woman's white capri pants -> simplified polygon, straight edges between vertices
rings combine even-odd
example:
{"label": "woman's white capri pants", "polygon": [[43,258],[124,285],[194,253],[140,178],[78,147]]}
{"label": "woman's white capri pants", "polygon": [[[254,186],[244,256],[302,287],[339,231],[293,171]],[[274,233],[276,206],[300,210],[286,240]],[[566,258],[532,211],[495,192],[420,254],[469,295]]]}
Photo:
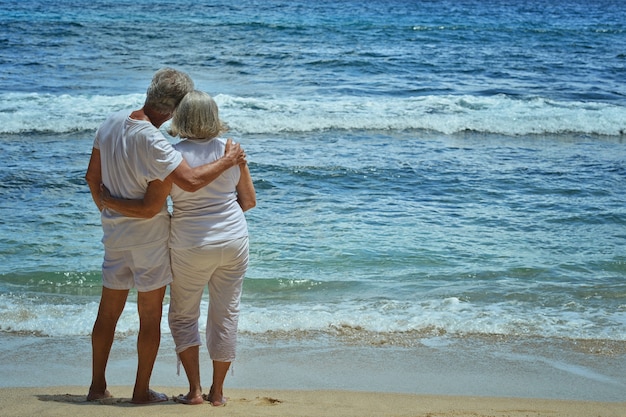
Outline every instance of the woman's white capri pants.
{"label": "woman's white capri pants", "polygon": [[189,249],[171,249],[171,261],[174,280],[171,285],[170,297],[169,324],[178,354],[192,346],[201,346],[198,322],[200,315],[200,305],[204,288],[208,283],[209,293],[209,303],[206,328],[206,342],[211,360],[223,362],[232,362],[235,358],[240,301],[243,281],[248,265],[248,237]]}

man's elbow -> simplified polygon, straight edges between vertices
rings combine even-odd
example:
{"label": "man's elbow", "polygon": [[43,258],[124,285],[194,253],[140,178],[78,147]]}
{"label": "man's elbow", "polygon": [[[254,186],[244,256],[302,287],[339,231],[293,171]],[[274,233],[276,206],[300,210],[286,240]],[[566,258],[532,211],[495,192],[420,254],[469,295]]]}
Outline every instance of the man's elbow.
{"label": "man's elbow", "polygon": [[197,168],[190,168],[184,160],[170,175],[172,182],[181,189],[187,192],[195,192],[201,189],[206,183],[202,181],[201,177],[198,173]]}
{"label": "man's elbow", "polygon": [[181,179],[175,179],[174,182],[178,187],[187,192],[195,192],[201,189],[204,185],[205,184],[195,179],[179,178]]}
{"label": "man's elbow", "polygon": [[99,179],[95,178],[95,176],[88,172],[87,172],[84,178],[86,182],[89,186],[99,186]]}
{"label": "man's elbow", "polygon": [[199,183],[195,183],[191,182],[193,183],[189,183],[186,188],[183,188],[183,190],[189,192],[193,193],[199,190],[204,187],[205,184],[198,182]]}

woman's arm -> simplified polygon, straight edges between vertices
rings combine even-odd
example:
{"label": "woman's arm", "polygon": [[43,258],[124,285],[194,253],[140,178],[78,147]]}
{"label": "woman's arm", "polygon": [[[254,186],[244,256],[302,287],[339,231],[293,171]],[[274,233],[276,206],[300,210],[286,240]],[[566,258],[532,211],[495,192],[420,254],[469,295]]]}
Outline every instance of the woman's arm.
{"label": "woman's arm", "polygon": [[255,207],[256,205],[256,194],[255,190],[249,169],[247,163],[244,163],[239,166],[241,172],[239,181],[236,187],[237,197],[237,201],[240,206],[244,212]]}
{"label": "woman's arm", "polygon": [[112,197],[108,189],[102,185],[100,194],[103,207],[111,209],[123,215],[128,217],[145,218],[149,218],[153,217],[161,211],[170,192],[172,182],[169,177],[162,181],[156,180],[149,183],[143,199],[131,200]]}

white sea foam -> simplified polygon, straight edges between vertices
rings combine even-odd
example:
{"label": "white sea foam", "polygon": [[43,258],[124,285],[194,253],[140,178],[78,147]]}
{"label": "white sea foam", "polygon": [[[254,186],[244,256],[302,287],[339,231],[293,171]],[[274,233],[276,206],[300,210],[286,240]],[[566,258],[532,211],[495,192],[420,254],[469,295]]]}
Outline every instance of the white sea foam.
{"label": "white sea foam", "polygon": [[[626,107],[600,102],[559,102],[538,97],[521,99],[503,95],[487,96],[458,96],[454,95],[401,97],[365,97],[361,96],[319,97],[276,97],[272,96],[242,97],[218,94],[215,98],[220,107],[221,115],[235,133],[242,134],[259,134],[294,133],[330,130],[389,130],[393,131],[424,130],[450,134],[468,131],[514,136],[518,135],[549,134],[623,135],[625,129]],[[116,110],[140,108],[145,95],[137,94],[112,96],[60,95],[29,93],[0,93],[0,134],[16,134],[34,132],[66,133],[95,130],[108,114]]]}
{"label": "white sea foam", "polygon": [[470,131],[508,135],[549,134],[572,133],[610,135],[620,135],[624,128],[623,121],[626,116],[626,108],[603,103],[557,102],[540,98],[519,100],[502,95],[487,97],[461,96],[432,96],[401,98],[380,98],[346,97],[323,99],[308,98],[304,100],[290,99],[247,98],[219,95],[215,98],[231,126],[242,133],[297,132],[323,130],[371,130],[428,130],[449,134]]}
{"label": "white sea foam", "polygon": [[59,95],[32,93],[5,93],[0,95],[0,133],[9,134],[18,134],[32,132],[64,133],[95,130],[103,121],[108,114],[126,108],[140,108],[146,95],[136,94],[111,96],[95,95],[91,96],[83,95],[74,96],[66,94]]}
{"label": "white sea foam", "polygon": [[[626,341],[626,315],[607,311],[585,312],[570,312],[553,309],[531,309],[525,310],[518,305],[499,304],[477,305],[451,297],[411,303],[390,301],[382,303],[346,302],[341,304],[305,305],[294,303],[265,307],[242,304],[239,331],[253,334],[262,334],[267,332],[332,331],[339,329],[353,329],[374,333],[421,332],[431,335],[449,334],[454,335],[473,334],[514,336],[565,337],[576,339],[601,339]],[[0,331],[31,333],[49,336],[85,336],[90,334],[97,311],[97,303],[75,304],[39,304],[34,300],[3,294],[0,297]],[[138,320],[135,302],[128,302],[118,324],[117,332],[121,334],[135,334],[138,328]],[[205,331],[207,304],[203,302],[201,307],[200,330]],[[162,333],[169,333],[167,320],[162,320]],[[169,305],[165,303],[163,313],[165,318]]]}

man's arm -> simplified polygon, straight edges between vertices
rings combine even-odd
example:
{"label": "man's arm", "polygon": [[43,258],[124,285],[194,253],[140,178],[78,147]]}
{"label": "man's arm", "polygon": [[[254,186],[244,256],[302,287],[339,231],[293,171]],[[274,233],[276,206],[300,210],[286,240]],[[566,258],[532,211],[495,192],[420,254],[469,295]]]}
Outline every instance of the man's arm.
{"label": "man's arm", "polygon": [[86,174],[85,179],[90,189],[91,195],[94,202],[100,211],[104,210],[100,197],[100,187],[102,180],[101,171],[101,167],[100,150],[96,148],[93,148]]}
{"label": "man's arm", "polygon": [[225,153],[223,157],[211,163],[193,168],[184,160],[168,177],[179,187],[185,191],[194,192],[207,185],[220,176],[223,172],[232,167],[246,162],[246,157],[245,153],[239,144],[233,144],[232,139],[228,139],[225,148]]}
{"label": "man's arm", "polygon": [[144,218],[149,218],[153,217],[161,211],[165,203],[170,191],[172,183],[168,176],[164,181],[155,180],[149,183],[143,199],[131,200],[112,197],[108,189],[103,184],[101,188],[101,200],[104,207],[111,209],[127,217]]}

